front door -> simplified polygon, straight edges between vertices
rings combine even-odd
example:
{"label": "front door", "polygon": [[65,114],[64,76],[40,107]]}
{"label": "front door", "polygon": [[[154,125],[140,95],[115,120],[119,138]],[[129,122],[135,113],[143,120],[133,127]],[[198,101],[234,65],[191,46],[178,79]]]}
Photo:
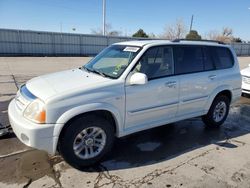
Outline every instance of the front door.
{"label": "front door", "polygon": [[148,49],[140,59],[134,69],[130,74],[133,74],[133,72],[140,72],[146,74],[149,80],[147,84],[143,85],[125,85],[126,99],[126,114],[125,129],[132,132],[156,126],[161,125],[168,122],[175,117],[177,111],[178,103],[178,97],[179,83],[178,76],[173,76],[174,70],[172,48],[163,46],[161,47],[155,47]]}

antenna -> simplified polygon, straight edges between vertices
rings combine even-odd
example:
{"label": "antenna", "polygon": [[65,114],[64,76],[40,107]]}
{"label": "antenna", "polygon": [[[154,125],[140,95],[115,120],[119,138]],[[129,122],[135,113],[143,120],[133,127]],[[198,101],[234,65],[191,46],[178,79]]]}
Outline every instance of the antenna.
{"label": "antenna", "polygon": [[192,15],[191,19],[190,28],[190,32],[192,29],[193,23],[194,15]]}

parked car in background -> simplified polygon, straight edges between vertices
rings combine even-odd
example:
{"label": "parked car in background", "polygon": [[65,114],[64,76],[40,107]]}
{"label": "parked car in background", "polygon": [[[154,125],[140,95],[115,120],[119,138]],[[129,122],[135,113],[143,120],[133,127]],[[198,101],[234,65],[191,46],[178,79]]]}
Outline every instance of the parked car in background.
{"label": "parked car in background", "polygon": [[250,65],[249,63],[249,67],[244,69],[241,71],[242,79],[242,93],[245,94],[250,94]]}
{"label": "parked car in background", "polygon": [[13,130],[19,139],[26,145],[55,154],[57,150],[70,165],[79,168],[97,163],[111,150],[115,137],[121,137],[144,130],[186,119],[200,116],[207,126],[220,126],[227,118],[230,105],[239,99],[241,95],[241,76],[236,55],[230,46],[211,41],[190,41],[176,40],[172,41],[156,40],[147,40],[143,41],[133,41],[114,44],[107,48],[85,65],[80,68],[46,75],[35,78],[22,85],[16,96],[9,105],[8,114]]}

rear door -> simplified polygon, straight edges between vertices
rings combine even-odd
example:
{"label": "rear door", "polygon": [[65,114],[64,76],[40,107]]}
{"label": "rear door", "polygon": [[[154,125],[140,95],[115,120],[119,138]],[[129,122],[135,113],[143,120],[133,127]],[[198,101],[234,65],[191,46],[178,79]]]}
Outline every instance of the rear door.
{"label": "rear door", "polygon": [[217,86],[216,79],[217,75],[211,56],[207,47],[199,46],[180,46],[182,45],[174,47],[175,71],[176,75],[179,75],[180,87],[180,100],[179,107],[177,115],[178,118],[186,118],[200,115],[204,112],[206,103],[208,98],[211,93]]}

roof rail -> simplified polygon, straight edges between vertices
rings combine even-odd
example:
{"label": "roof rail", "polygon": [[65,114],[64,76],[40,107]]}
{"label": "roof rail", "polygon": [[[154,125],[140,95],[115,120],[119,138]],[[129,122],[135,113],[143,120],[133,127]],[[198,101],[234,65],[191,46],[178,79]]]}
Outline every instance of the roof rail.
{"label": "roof rail", "polygon": [[204,40],[206,39],[198,40],[184,39],[175,39],[171,41],[174,42],[187,41],[205,42],[211,42],[221,44],[226,44],[224,42],[213,40]]}

